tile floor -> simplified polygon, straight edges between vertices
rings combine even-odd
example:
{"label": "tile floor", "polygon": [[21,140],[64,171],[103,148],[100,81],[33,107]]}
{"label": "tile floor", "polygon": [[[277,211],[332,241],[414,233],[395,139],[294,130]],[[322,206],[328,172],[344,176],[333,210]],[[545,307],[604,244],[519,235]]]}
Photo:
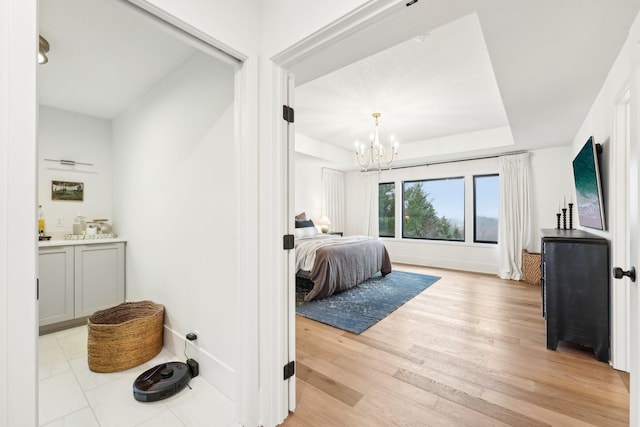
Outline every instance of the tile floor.
{"label": "tile floor", "polygon": [[119,427],[150,426],[163,427],[206,426],[237,427],[241,425],[234,421],[234,407],[231,401],[201,376],[191,379],[189,386],[174,396],[157,402],[145,403],[136,401],[132,394],[133,380],[144,371],[160,363],[171,361],[183,361],[184,356],[177,357],[165,349],[153,359],[141,366],[122,372],[102,374],[90,371],[87,362],[87,326],[82,326],[39,337],[39,411],[40,425],[48,427]]}

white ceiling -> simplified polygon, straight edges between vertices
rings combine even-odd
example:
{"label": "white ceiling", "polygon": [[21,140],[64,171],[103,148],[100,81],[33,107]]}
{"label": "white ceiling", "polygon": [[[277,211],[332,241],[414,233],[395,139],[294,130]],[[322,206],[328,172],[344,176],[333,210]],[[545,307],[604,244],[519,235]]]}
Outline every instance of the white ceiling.
{"label": "white ceiling", "polygon": [[[570,144],[588,112],[626,38],[632,22],[640,7],[640,0],[420,0],[410,7],[403,7],[387,17],[345,37],[290,68],[296,77],[296,131],[316,141],[324,142],[334,149],[352,150],[355,139],[365,141],[373,126],[372,112],[381,112],[380,127],[382,137],[393,133],[400,141],[400,159],[405,163],[501,153]],[[40,33],[50,41],[49,63],[39,67],[39,103],[106,119],[113,118],[196,51],[193,46],[175,38],[166,29],[116,0],[40,0]]]}
{"label": "white ceiling", "polygon": [[420,0],[412,6],[399,11],[364,30],[345,38],[292,67],[299,86],[296,91],[296,131],[315,140],[353,151],[354,140],[366,141],[373,125],[372,112],[381,111],[380,129],[400,139],[400,163],[407,164],[488,154],[494,154],[571,144],[621,48],[640,6],[640,0],[609,1],[601,0],[481,0]]}
{"label": "white ceiling", "polygon": [[110,120],[115,117],[136,99],[173,70],[195,52],[194,48],[170,34],[166,30],[138,12],[116,0],[40,0],[40,33],[50,42],[49,63],[39,66],[38,87],[38,98],[40,104]]}
{"label": "white ceiling", "polygon": [[416,37],[300,86],[296,89],[297,131],[316,139],[351,148],[356,140],[366,143],[374,122],[371,113],[380,112],[380,134],[392,134],[402,143],[418,142],[451,135],[504,127],[508,122],[476,15],[468,15],[420,37]]}

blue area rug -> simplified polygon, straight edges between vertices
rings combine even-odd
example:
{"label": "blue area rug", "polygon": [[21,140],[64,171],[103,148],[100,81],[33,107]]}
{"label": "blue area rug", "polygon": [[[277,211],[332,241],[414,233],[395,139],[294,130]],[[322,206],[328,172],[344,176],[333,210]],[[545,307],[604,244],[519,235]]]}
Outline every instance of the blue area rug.
{"label": "blue area rug", "polygon": [[296,314],[348,331],[358,335],[394,311],[403,304],[417,295],[441,278],[440,277],[397,271],[393,271],[384,278],[379,274],[357,286],[353,288],[320,300],[305,302],[303,297],[313,288],[313,283],[303,279],[297,279],[296,288]]}

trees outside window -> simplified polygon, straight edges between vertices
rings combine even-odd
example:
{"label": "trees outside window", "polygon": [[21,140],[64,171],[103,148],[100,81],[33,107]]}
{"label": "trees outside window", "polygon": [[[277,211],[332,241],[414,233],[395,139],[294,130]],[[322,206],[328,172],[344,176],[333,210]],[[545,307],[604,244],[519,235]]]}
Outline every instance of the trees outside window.
{"label": "trees outside window", "polygon": [[464,177],[415,181],[408,181],[403,183],[403,238],[440,240],[464,241]]}
{"label": "trees outside window", "polygon": [[379,237],[395,237],[395,183],[380,183],[378,195],[379,199]]}

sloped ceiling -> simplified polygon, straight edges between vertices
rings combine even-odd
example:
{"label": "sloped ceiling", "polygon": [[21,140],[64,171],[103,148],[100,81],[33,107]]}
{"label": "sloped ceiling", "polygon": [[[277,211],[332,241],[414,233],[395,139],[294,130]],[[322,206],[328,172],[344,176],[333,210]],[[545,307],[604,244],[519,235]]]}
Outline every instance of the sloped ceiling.
{"label": "sloped ceiling", "polygon": [[[421,0],[358,33],[345,38],[312,57],[292,66],[298,85],[296,92],[296,131],[308,142],[331,145],[353,153],[354,140],[366,141],[373,127],[372,112],[381,112],[380,130],[401,140],[399,165],[488,154],[495,154],[571,144],[596,97],[627,36],[640,7],[640,1],[567,0],[563,1],[490,0],[472,1]],[[342,167],[356,167],[352,159]]]}
{"label": "sloped ceiling", "polygon": [[38,99],[40,104],[104,119],[113,119],[135,99],[147,91],[195,52],[194,48],[168,33],[166,29],[117,1],[93,0],[40,0],[40,33],[50,42],[49,63],[39,66],[38,87]]}

